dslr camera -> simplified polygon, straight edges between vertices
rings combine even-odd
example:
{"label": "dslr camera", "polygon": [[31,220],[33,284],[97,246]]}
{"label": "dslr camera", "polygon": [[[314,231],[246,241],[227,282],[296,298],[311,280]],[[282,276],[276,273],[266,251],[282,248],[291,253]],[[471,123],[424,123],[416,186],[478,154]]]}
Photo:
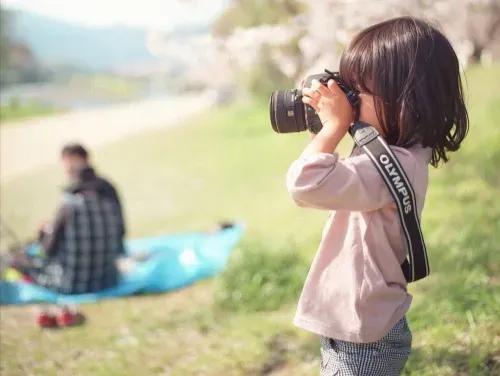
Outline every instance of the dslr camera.
{"label": "dslr camera", "polygon": [[[290,90],[278,90],[273,92],[270,99],[270,117],[273,130],[278,133],[284,133],[299,132],[308,130],[316,134],[321,130],[322,124],[319,117],[311,106],[307,105],[302,102],[302,89],[292,89]],[[325,68],[325,73],[310,75],[304,81],[304,86],[309,87],[314,79],[317,79],[321,84],[326,85],[330,79],[334,80],[346,95],[353,109],[357,111],[359,107],[359,92],[348,87],[340,77],[339,72],[331,72]]]}

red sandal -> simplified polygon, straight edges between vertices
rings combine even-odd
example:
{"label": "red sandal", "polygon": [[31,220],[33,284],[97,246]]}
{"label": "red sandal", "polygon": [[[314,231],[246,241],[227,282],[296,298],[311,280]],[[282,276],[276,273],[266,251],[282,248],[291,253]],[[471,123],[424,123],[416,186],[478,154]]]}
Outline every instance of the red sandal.
{"label": "red sandal", "polygon": [[56,328],[58,325],[58,323],[55,315],[52,314],[45,311],[41,311],[37,316],[36,318],[36,322],[39,327],[44,328]]}
{"label": "red sandal", "polygon": [[59,326],[62,327],[77,326],[83,324],[85,320],[85,316],[81,313],[74,310],[72,310],[67,307],[63,307],[56,319]]}

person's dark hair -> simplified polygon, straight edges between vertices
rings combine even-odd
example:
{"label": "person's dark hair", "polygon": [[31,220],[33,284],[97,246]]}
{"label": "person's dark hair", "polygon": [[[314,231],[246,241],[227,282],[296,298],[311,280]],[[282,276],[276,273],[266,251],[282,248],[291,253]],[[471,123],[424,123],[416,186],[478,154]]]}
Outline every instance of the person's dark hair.
{"label": "person's dark hair", "polygon": [[465,106],[458,59],[450,43],[442,33],[425,21],[410,17],[400,17],[376,24],[362,31],[355,37],[341,57],[340,66],[340,75],[349,86],[357,88],[374,96],[375,109],[388,143],[392,145],[408,147],[416,143],[432,148],[431,164],[436,167],[440,161],[447,162],[447,151],[457,151],[468,131],[468,114]]}
{"label": "person's dark hair", "polygon": [[81,144],[75,143],[69,143],[71,144],[66,144],[63,148],[61,152],[61,156],[63,157],[68,156],[77,156],[82,158],[83,159],[87,160],[89,155],[88,151]]}

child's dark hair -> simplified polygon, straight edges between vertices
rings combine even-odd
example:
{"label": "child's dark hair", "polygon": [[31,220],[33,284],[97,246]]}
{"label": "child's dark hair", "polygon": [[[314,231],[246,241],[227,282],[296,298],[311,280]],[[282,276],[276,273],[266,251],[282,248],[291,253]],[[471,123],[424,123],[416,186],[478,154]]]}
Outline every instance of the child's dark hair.
{"label": "child's dark hair", "polygon": [[443,34],[427,22],[410,17],[402,17],[389,20],[372,26],[364,30],[355,37],[343,54],[340,64],[340,75],[348,85],[373,95],[377,115],[388,143],[394,145],[408,147],[416,143],[432,148],[431,164],[436,167],[440,160],[447,162],[447,151],[457,151],[468,131],[468,116],[464,101],[458,59],[450,43]]}
{"label": "child's dark hair", "polygon": [[81,158],[85,160],[87,160],[89,155],[88,151],[86,150],[84,146],[78,143],[69,143],[64,146],[61,151],[61,155],[62,157],[69,156],[76,156]]}

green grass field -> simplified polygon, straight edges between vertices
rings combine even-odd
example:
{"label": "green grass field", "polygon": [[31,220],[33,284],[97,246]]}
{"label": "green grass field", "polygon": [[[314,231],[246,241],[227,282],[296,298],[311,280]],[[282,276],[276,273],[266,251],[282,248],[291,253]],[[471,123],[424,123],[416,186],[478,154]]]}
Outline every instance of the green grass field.
{"label": "green grass field", "polygon": [[[169,232],[210,228],[218,219],[244,220],[248,229],[240,246],[235,251],[227,272],[219,277],[170,294],[129,298],[82,306],[90,321],[84,327],[61,331],[38,331],[33,324],[32,307],[2,307],[0,373],[7,375],[137,375],[318,375],[319,345],[315,336],[293,327],[291,322],[300,287],[317,245],[327,213],[310,211],[295,207],[287,195],[284,185],[285,170],[306,143],[306,135],[275,135],[270,129],[265,104],[241,103],[202,114],[175,129],[147,132],[95,151],[95,161],[101,172],[117,183],[124,198],[131,237]],[[414,299],[409,318],[414,337],[414,347],[404,375],[496,375],[500,373],[500,264],[498,255],[500,226],[500,87],[500,67],[472,68],[467,73],[467,89],[472,129],[462,148],[447,165],[432,171],[423,222],[433,272],[429,278],[410,286]],[[39,221],[51,215],[57,200],[57,188],[63,182],[55,164],[21,177],[1,186],[2,217],[24,238],[28,238]],[[349,144],[345,143],[342,150],[348,151]]]}
{"label": "green grass field", "polygon": [[29,102],[27,103],[11,104],[7,104],[0,106],[0,121],[3,122],[12,121],[42,116],[53,114],[59,111],[54,108],[40,103],[34,102]]}

